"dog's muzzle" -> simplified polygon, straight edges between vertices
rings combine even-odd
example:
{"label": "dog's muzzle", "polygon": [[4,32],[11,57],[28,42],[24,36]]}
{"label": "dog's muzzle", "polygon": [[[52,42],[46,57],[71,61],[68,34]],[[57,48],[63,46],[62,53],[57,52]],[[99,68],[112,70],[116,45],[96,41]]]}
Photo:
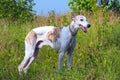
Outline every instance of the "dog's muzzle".
{"label": "dog's muzzle", "polygon": [[87,31],[86,27],[84,27],[84,26],[80,24],[79,26],[82,31],[86,33]]}
{"label": "dog's muzzle", "polygon": [[92,26],[90,25],[89,23],[87,26],[88,28]]}
{"label": "dog's muzzle", "polygon": [[[81,30],[86,33],[87,31],[86,27],[80,24],[81,25],[79,25]],[[91,25],[89,24],[87,24],[87,28],[91,27]]]}

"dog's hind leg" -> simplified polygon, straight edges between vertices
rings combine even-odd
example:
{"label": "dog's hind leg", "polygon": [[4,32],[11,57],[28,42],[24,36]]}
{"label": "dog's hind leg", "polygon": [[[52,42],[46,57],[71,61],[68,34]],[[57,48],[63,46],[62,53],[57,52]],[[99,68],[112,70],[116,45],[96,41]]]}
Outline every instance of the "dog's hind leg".
{"label": "dog's hind leg", "polygon": [[32,57],[34,54],[36,42],[37,37],[34,31],[30,31],[32,32],[29,32],[25,39],[25,56],[22,62],[21,63],[18,67],[19,73],[23,70],[24,70],[24,68],[28,65],[32,58]]}
{"label": "dog's hind leg", "polygon": [[27,66],[34,52],[34,50],[33,46],[25,42],[25,56],[23,60],[19,66],[18,67],[19,73],[21,73],[21,72],[24,68],[25,67]]}
{"label": "dog's hind leg", "polygon": [[[40,43],[42,45],[41,43],[44,41],[38,41],[35,47],[33,54],[28,58],[27,57],[28,60],[24,67],[23,68],[24,72],[26,73],[30,65],[34,60],[37,56],[39,51],[38,45],[39,47]],[[42,46],[41,45],[41,47],[42,47]]]}
{"label": "dog's hind leg", "polygon": [[24,69],[24,73],[26,73],[30,65],[34,60],[37,56],[39,51],[39,48],[35,48],[33,55],[31,56],[27,64],[25,65],[23,71]]}

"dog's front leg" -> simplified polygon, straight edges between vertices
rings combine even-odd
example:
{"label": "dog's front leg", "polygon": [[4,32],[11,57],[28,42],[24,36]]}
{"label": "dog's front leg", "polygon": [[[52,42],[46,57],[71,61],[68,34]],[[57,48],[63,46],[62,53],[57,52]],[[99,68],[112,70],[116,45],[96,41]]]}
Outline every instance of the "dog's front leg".
{"label": "dog's front leg", "polygon": [[59,55],[59,57],[58,68],[60,71],[62,68],[62,63],[64,55],[64,52],[60,52]]}
{"label": "dog's front leg", "polygon": [[74,37],[71,42],[71,44],[68,49],[67,51],[68,53],[68,60],[67,65],[70,70],[71,68],[72,58],[72,54],[76,45],[76,41]]}
{"label": "dog's front leg", "polygon": [[69,52],[68,55],[68,60],[67,65],[69,69],[71,69],[71,65],[72,59],[72,52]]}

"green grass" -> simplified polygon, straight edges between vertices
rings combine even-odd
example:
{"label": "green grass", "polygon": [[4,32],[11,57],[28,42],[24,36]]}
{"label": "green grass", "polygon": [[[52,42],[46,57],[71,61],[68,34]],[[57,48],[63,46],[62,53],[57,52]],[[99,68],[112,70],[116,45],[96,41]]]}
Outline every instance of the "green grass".
{"label": "green grass", "polygon": [[[24,39],[27,33],[34,27],[42,25],[53,25],[59,26],[66,25],[71,21],[70,17],[71,15],[65,16],[67,15],[58,16],[50,17],[43,17],[41,16],[37,18],[34,22],[30,23],[29,22],[25,24],[18,24],[7,21],[3,19],[0,20],[0,80],[120,80],[120,17],[112,13],[95,12],[97,13],[93,14],[83,13],[88,19],[92,26],[89,30],[88,28],[88,33],[83,33],[80,29],[76,37],[77,41],[77,44],[73,54],[72,69],[73,70],[68,70],[67,65],[67,56],[65,53],[63,64],[63,70],[62,72],[58,71],[57,67],[58,63],[58,53],[54,50],[47,46],[46,46],[41,49],[40,48],[39,54],[36,60],[31,64],[27,74],[23,74],[21,77],[18,73],[18,66],[22,60],[24,56]],[[52,20],[56,19],[55,20],[55,21]],[[40,21],[40,22],[37,21],[41,20]]]}

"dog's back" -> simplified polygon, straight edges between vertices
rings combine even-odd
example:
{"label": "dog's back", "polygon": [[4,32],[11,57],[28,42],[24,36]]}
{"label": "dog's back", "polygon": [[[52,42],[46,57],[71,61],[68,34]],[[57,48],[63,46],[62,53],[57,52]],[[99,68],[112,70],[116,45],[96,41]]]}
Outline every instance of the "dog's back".
{"label": "dog's back", "polygon": [[39,27],[32,29],[37,35],[44,34],[48,32],[53,30],[54,26],[47,26],[43,27]]}

